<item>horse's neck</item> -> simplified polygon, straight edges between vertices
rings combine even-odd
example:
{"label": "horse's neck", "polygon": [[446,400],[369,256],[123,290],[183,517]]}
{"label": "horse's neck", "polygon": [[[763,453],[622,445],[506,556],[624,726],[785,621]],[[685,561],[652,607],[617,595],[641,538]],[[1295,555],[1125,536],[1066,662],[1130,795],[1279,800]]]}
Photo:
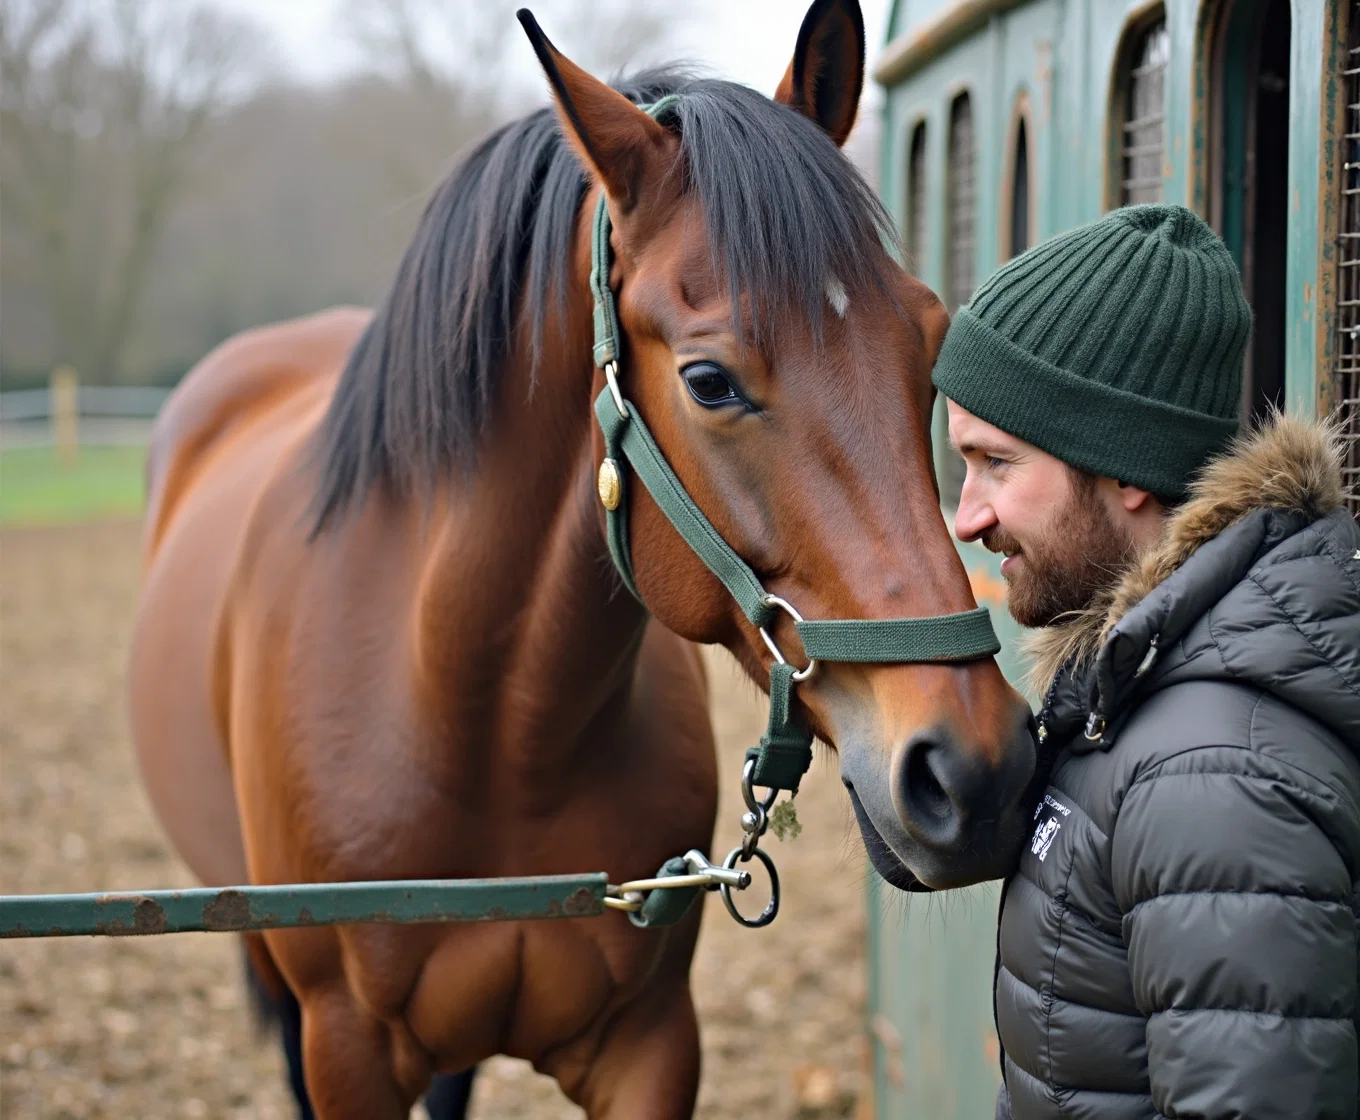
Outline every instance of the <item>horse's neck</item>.
{"label": "horse's neck", "polygon": [[630,685],[646,615],[622,587],[610,561],[597,510],[589,390],[592,369],[589,348],[578,339],[545,339],[546,354],[580,354],[571,365],[542,371],[531,394],[522,363],[503,386],[503,396],[474,476],[460,486],[449,507],[454,511],[435,529],[424,569],[418,610],[420,676],[444,723],[455,735],[492,736],[500,750],[534,767],[567,762],[612,711],[623,717],[619,699]]}

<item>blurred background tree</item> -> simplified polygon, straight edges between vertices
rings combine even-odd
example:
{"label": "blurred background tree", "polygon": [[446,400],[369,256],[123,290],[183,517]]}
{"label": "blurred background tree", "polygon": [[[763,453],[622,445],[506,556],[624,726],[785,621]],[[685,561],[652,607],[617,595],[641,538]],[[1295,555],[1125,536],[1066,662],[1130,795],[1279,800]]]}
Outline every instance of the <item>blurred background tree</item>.
{"label": "blurred background tree", "polygon": [[[71,363],[85,383],[170,384],[220,340],[242,329],[341,303],[371,304],[380,299],[431,190],[468,147],[505,120],[545,101],[546,91],[513,15],[517,0],[338,0],[334,15],[359,61],[327,82],[299,80],[266,28],[242,19],[214,0],[0,0],[0,389],[45,384],[53,365]],[[704,0],[681,9],[663,0],[538,0],[535,11],[577,60],[601,76],[674,57],[689,28],[709,26]]]}
{"label": "blurred background tree", "polygon": [[209,8],[122,0],[96,5],[63,0],[4,0],[0,5],[0,218],[4,222],[0,282],[4,297],[3,338],[15,333],[48,362],[72,363],[92,382],[114,377],[134,328],[168,220],[189,186],[194,161],[215,116],[249,81],[259,50],[242,25]]}

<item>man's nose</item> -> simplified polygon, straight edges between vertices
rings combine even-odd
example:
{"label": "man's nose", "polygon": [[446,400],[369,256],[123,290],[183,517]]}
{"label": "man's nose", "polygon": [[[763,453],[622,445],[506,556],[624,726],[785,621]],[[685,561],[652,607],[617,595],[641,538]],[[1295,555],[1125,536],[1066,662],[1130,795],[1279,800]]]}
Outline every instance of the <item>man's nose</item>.
{"label": "man's nose", "polygon": [[989,504],[976,499],[970,478],[965,477],[955,517],[954,532],[957,539],[964,542],[976,540],[986,531],[996,524],[996,518]]}

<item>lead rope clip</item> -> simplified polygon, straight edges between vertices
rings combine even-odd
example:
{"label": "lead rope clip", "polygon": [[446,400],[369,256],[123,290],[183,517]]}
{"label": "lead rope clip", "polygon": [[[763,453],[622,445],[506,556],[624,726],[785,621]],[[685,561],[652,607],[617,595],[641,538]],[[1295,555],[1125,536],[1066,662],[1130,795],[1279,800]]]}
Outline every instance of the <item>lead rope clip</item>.
{"label": "lead rope clip", "polygon": [[779,877],[773,859],[758,845],[769,824],[769,811],[778,796],[778,789],[771,789],[762,801],[756,797],[753,784],[756,762],[755,758],[748,758],[743,768],[742,793],[747,809],[740,821],[744,836],[742,842],[730,851],[722,864],[724,869],[735,870],[738,861],[747,862],[754,857],[763,864],[770,878],[770,899],[761,913],[754,918],[748,918],[739,911],[732,897],[732,888],[725,884],[719,887],[724,904],[733,918],[745,928],[759,928],[770,924],[777,917],[781,896]]}

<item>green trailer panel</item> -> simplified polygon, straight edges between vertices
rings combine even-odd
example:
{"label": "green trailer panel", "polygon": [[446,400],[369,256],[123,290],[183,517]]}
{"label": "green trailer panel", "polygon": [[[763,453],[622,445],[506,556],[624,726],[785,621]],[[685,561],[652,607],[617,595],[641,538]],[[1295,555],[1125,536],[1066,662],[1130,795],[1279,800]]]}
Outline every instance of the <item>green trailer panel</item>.
{"label": "green trailer panel", "polygon": [[[1029,171],[1031,243],[1100,216],[1120,199],[1124,57],[1141,32],[1164,17],[1168,60],[1164,73],[1160,159],[1162,200],[1190,205],[1217,226],[1242,266],[1253,233],[1247,189],[1253,169],[1249,122],[1240,102],[1261,78],[1251,37],[1267,0],[978,0],[896,0],[876,77],[885,86],[880,180],[885,204],[906,233],[911,143],[918,126],[925,125],[922,245],[908,245],[909,263],[926,284],[947,299],[949,230],[960,221],[949,196],[948,145],[952,104],[964,92],[970,97],[975,193],[970,225],[975,276],[980,282],[1004,260],[1016,120],[1024,118]],[[872,1050],[874,1114],[882,1120],[990,1117],[1000,1072],[991,1008],[998,888],[993,883],[945,898],[905,897],[877,882],[869,889],[869,1034]],[[1335,348],[1337,241],[1346,27],[1353,0],[1291,0],[1288,96],[1287,243],[1283,285],[1283,402],[1295,414],[1314,415],[1328,407]],[[999,660],[1008,677],[1019,685],[1024,669],[1014,653],[1019,632],[1006,615],[998,560],[975,545],[959,547],[980,603],[990,606],[1005,652]],[[947,521],[952,524],[946,427],[941,405],[933,429]]]}

